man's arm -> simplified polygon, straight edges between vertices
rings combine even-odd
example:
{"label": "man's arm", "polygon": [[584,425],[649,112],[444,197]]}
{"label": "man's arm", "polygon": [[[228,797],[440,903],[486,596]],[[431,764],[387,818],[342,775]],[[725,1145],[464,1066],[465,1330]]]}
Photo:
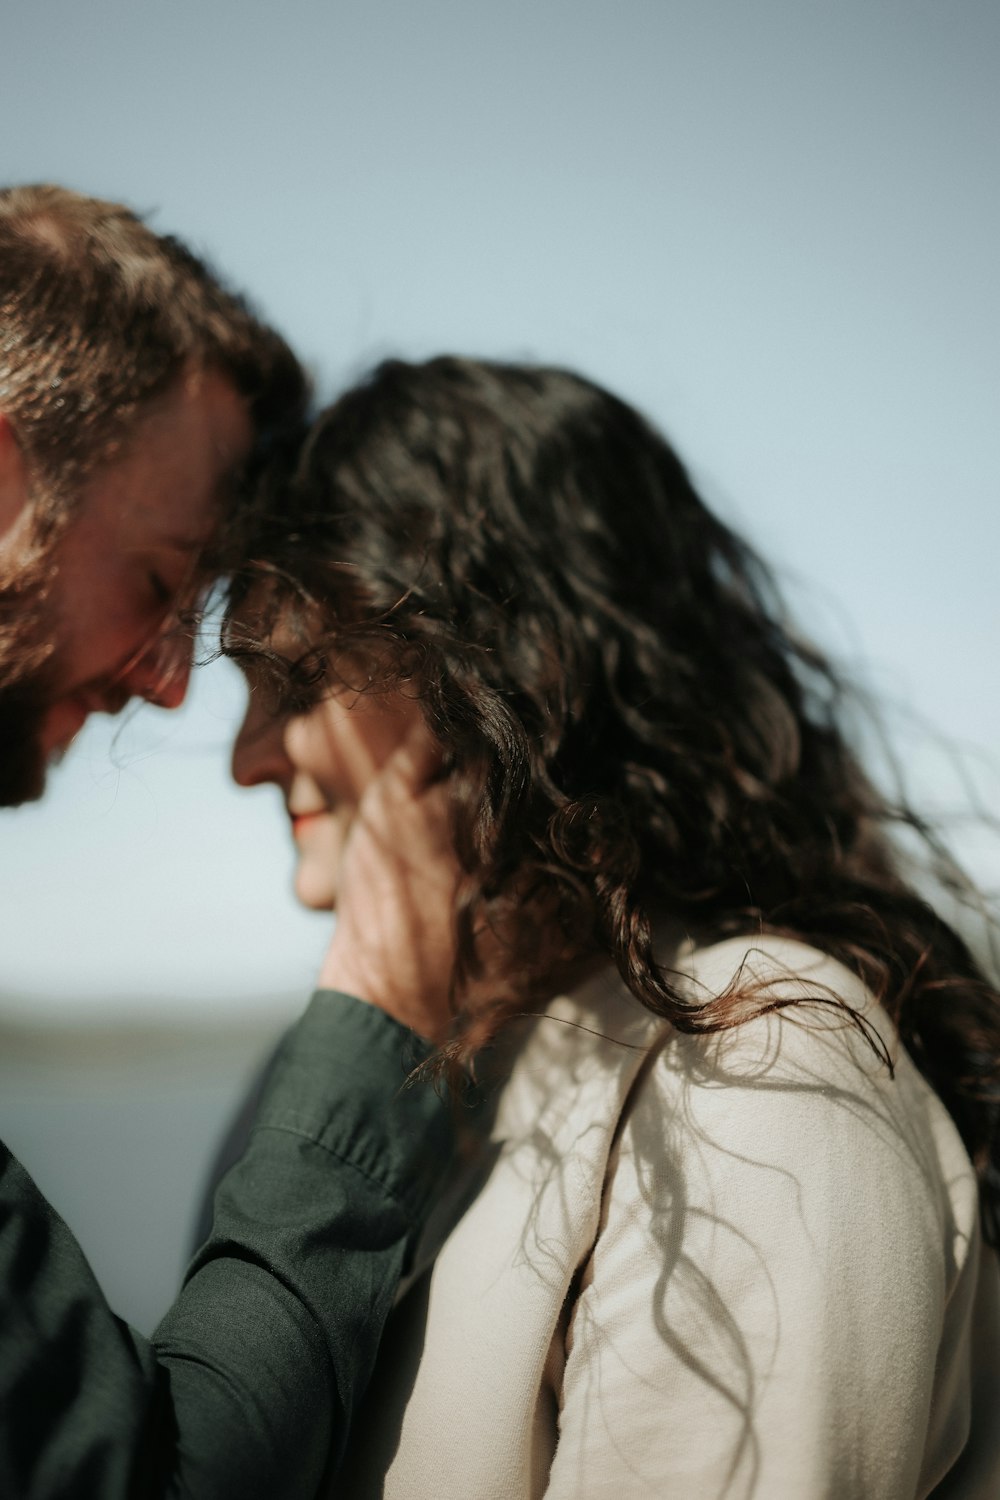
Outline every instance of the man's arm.
{"label": "man's arm", "polygon": [[451,1108],[427,1081],[405,1087],[406,1077],[432,1048],[415,1036],[442,1037],[447,1027],[457,863],[450,842],[446,788],[432,780],[438,753],[424,730],[403,741],[365,792],[344,847],[336,929],[321,971],[322,989],[279,1050],[245,1154],[219,1184],[211,1235],[193,1262],[180,1297],[149,1342],[112,1314],[77,1243],[17,1162],[5,1151],[0,1166],[0,1495],[27,1500],[114,1500],[165,1496],[203,1500],[310,1500],[339,1457],[355,1403],[364,1390],[401,1271],[452,1151]]}
{"label": "man's arm", "polygon": [[332,992],[319,992],[279,1055],[245,1154],[219,1186],[212,1234],[193,1262],[179,1298],[149,1342],[112,1314],[75,1239],[8,1152],[0,1160],[0,1273],[3,1279],[3,1319],[0,1334],[0,1493],[37,1500],[71,1497],[312,1497],[339,1455],[355,1403],[365,1386],[409,1246],[428,1205],[432,1181],[447,1163],[451,1142],[449,1106],[426,1082],[404,1087],[406,1075],[429,1048],[377,1009]]}

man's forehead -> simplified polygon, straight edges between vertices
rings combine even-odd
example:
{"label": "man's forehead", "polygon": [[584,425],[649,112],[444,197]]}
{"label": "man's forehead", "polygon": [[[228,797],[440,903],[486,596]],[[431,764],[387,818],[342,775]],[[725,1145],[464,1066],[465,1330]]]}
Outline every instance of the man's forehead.
{"label": "man's forehead", "polygon": [[85,488],[82,510],[153,529],[158,543],[187,550],[202,544],[213,530],[251,450],[253,429],[247,403],[227,378],[214,371],[203,371],[176,383],[139,416],[126,446],[91,477]]}

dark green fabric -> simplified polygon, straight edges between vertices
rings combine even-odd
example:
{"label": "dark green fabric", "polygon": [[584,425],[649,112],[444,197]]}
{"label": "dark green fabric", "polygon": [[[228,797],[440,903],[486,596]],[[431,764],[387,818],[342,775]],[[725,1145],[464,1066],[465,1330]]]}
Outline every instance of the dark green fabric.
{"label": "dark green fabric", "polygon": [[245,1153],[218,1187],[212,1233],[191,1264],[182,1291],[150,1342],[112,1314],[74,1237],[9,1152],[0,1147],[0,1495],[6,1500],[105,1500],[151,1496],[283,1500],[311,1497],[336,1468],[355,1406],[364,1390],[398,1281],[453,1147],[450,1109],[428,1084],[401,1085],[429,1048],[381,1012],[328,990],[317,994],[280,1049]]}

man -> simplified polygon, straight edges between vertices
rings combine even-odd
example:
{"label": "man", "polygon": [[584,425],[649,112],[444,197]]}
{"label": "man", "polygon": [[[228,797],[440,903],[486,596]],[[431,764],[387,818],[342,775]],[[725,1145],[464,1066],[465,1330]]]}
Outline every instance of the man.
{"label": "man", "polygon": [[[349,997],[356,992],[389,1008],[389,982],[364,955],[364,895],[346,879],[343,923],[324,962],[322,989],[283,1046],[246,1153],[220,1186],[212,1233],[192,1265],[180,1296],[150,1342],[113,1317],[74,1238],[16,1160],[0,1146],[0,1494],[12,1497],[227,1496],[310,1497],[336,1465],[356,1398],[364,1387],[396,1285],[428,1206],[432,1173],[451,1148],[447,1111],[431,1090],[399,1085],[428,1047],[379,1010]],[[298,429],[304,405],[305,381],[291,351],[176,240],[156,236],[129,210],[49,186],[0,191],[0,802],[13,804],[42,794],[47,762],[64,750],[91,711],[114,712],[135,696],[172,708],[183,699],[192,649],[179,621],[227,536],[257,460]],[[379,882],[380,920],[390,923],[413,894],[382,839],[368,838],[360,815],[354,847]],[[392,795],[417,784],[404,757],[385,773]]]}
{"label": "man", "polygon": [[217,527],[237,475],[252,451],[300,420],[306,387],[298,363],[279,336],[259,323],[240,300],[225,292],[199,261],[175,241],[158,237],[125,209],[48,187],[10,189],[0,195],[0,800],[8,805],[41,794],[46,759],[63,749],[91,711],[114,711],[135,695],[172,706],[184,696],[190,647],[163,631],[199,555]]}

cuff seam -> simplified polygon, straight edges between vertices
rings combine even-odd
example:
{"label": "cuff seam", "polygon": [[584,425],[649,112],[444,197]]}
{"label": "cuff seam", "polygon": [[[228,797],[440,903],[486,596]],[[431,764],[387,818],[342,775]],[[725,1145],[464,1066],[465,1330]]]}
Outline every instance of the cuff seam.
{"label": "cuff seam", "polygon": [[414,1209],[397,1192],[381,1179],[375,1176],[349,1156],[325,1143],[314,1134],[304,1129],[289,1125],[264,1121],[255,1123],[252,1133],[265,1130],[286,1134],[305,1140],[336,1160],[351,1168],[355,1172],[386,1195],[406,1216],[409,1222],[415,1218]]}

